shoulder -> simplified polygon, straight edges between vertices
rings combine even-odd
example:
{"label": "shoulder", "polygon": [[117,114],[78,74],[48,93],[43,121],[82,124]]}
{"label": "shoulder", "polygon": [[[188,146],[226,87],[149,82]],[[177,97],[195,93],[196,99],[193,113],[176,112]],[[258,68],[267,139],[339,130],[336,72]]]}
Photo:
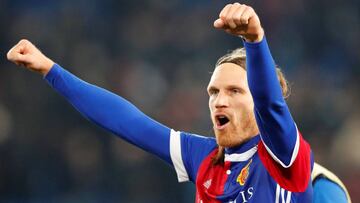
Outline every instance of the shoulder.
{"label": "shoulder", "polygon": [[345,191],[343,190],[341,186],[334,182],[324,177],[320,177],[315,180],[313,184],[313,189],[314,193],[313,198],[314,198],[313,202],[316,203],[329,203],[333,202],[340,203],[348,203]]}
{"label": "shoulder", "polygon": [[191,148],[196,148],[197,151],[204,151],[204,149],[208,153],[214,149],[217,145],[216,141],[214,137],[200,135],[192,133],[184,132],[179,132],[173,131],[170,133],[174,134],[174,133],[179,135],[182,147]]}
{"label": "shoulder", "polygon": [[314,189],[314,199],[315,199],[319,200],[315,202],[340,202],[340,203],[349,201],[350,202],[351,202],[350,197],[345,185],[344,184],[335,174],[326,168],[317,163],[314,163],[314,165],[312,173],[312,182]]}
{"label": "shoulder", "polygon": [[198,170],[199,166],[202,162],[217,146],[215,138],[190,133],[171,130],[170,143],[170,151],[171,159],[175,168],[177,172],[178,176],[180,182],[190,180],[194,181]]}

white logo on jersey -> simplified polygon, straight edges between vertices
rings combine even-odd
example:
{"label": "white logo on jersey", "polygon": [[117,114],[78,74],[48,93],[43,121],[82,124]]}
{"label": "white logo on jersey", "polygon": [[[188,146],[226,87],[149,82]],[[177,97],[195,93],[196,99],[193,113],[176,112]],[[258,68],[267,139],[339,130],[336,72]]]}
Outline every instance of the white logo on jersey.
{"label": "white logo on jersey", "polygon": [[[242,200],[241,203],[243,203],[245,203],[252,198],[254,192],[254,188],[253,187],[249,187],[248,189],[244,191],[240,191],[241,196],[241,200]],[[240,200],[238,197],[237,199],[238,200],[235,200],[227,202],[230,203],[239,203],[241,202],[236,201],[239,200]]]}
{"label": "white logo on jersey", "polygon": [[209,189],[210,185],[211,187],[212,179],[210,179],[206,181],[203,185],[206,189]]}
{"label": "white logo on jersey", "polygon": [[286,197],[286,201],[285,198],[285,192],[286,190],[280,187],[279,184],[277,184],[275,198],[275,203],[280,203],[280,195],[281,197],[281,203],[290,203],[291,199],[291,192],[289,191],[287,191]]}

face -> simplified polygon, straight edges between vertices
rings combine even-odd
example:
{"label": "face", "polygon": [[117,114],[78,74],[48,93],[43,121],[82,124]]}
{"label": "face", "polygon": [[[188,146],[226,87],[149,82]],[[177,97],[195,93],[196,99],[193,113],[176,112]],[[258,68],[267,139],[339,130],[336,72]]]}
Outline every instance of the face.
{"label": "face", "polygon": [[215,70],[212,76],[207,89],[209,96],[209,106],[215,134],[218,145],[225,147],[232,147],[237,146],[258,134],[259,131],[256,123],[253,108],[254,110],[254,104],[248,85],[246,71],[241,67],[232,63],[224,63],[215,68]]}

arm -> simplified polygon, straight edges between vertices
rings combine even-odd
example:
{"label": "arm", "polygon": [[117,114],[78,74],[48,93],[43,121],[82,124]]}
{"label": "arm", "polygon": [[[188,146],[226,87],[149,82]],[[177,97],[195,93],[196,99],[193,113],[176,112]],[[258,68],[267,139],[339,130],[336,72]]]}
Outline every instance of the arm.
{"label": "arm", "polygon": [[129,142],[145,150],[155,154],[169,163],[171,163],[170,158],[169,146],[170,138],[170,129],[158,123],[147,116],[126,100],[112,93],[83,81],[62,68],[44,55],[30,42],[26,40],[22,40],[10,50],[7,55],[8,59],[19,65],[22,65],[31,70],[42,74],[50,85],[63,96],[79,111],[87,118],[109,131],[110,131]]}
{"label": "arm", "polygon": [[174,166],[180,183],[189,180],[195,182],[197,171],[202,159],[216,146],[214,140],[209,138],[187,133],[174,131],[148,117],[140,111],[133,105],[119,96],[100,88],[82,81],[59,66],[55,64],[48,73],[45,78],[49,84],[68,100],[73,106],[87,118],[102,127],[112,132],[127,141],[141,148],[158,156]]}
{"label": "arm", "polygon": [[44,76],[45,80],[59,93],[63,96],[82,114],[91,121],[131,143],[141,148],[158,156],[173,166],[177,172],[178,180],[181,182],[190,180],[195,181],[198,168],[202,160],[212,150],[217,146],[214,139],[187,133],[183,133],[172,130],[153,120],[140,111],[133,105],[121,97],[110,92],[81,80],[58,65],[44,55],[30,42],[26,40],[22,40],[7,53],[7,58],[18,65],[23,65],[28,69],[39,73]]}
{"label": "arm", "polygon": [[296,127],[284,98],[283,98],[281,89],[277,75],[274,62],[265,39],[257,43],[245,43],[247,58],[247,71],[249,88],[253,97],[255,109],[255,115],[262,139],[267,149],[274,159],[280,163],[285,168],[290,167],[296,158],[299,146],[299,136]]}
{"label": "arm", "polygon": [[310,148],[308,144],[302,137],[298,131],[287,106],[284,100],[277,76],[274,63],[265,39],[257,43],[245,43],[247,55],[248,79],[249,88],[252,94],[254,102],[254,110],[255,116],[262,140],[262,143],[259,143],[258,148],[259,157],[269,173],[279,184],[282,187],[293,192],[305,192],[309,186],[312,160]]}
{"label": "arm", "polygon": [[262,140],[258,146],[258,151],[259,157],[272,178],[283,188],[295,192],[305,192],[309,185],[312,160],[309,145],[302,138],[298,132],[282,94],[281,88],[278,80],[274,62],[264,36],[264,32],[259,19],[254,10],[248,6],[236,3],[227,5],[221,12],[218,19],[213,23],[215,27],[226,31],[226,32],[243,38],[246,50],[246,58],[247,80],[254,104],[254,112]]}
{"label": "arm", "polygon": [[251,7],[237,3],[229,4],[220,12],[219,18],[214,22],[214,26],[236,36],[240,36],[245,40],[244,44],[246,49],[247,61],[247,73],[249,88],[253,98],[255,109],[255,115],[262,139],[269,152],[277,162],[278,162],[285,168],[290,166],[294,160],[294,152],[296,148],[297,132],[295,125],[287,106],[283,98],[282,93],[276,73],[275,65],[265,39],[264,38],[264,32],[260,22],[259,18],[255,12]]}

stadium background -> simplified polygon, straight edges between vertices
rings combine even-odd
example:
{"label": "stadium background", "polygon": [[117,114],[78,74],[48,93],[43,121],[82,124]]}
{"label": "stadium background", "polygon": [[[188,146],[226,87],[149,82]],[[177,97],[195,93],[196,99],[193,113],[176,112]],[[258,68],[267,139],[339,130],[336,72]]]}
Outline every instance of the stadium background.
{"label": "stadium background", "polygon": [[[146,113],[173,128],[208,135],[212,134],[205,89],[216,59],[228,51],[242,45],[241,40],[214,29],[211,24],[227,1],[201,0],[126,0],[72,0],[52,1],[30,0],[0,0],[0,47],[1,51],[0,70],[0,202],[117,202],[150,203],[173,202],[177,203],[194,202],[194,188],[192,184],[178,184],[173,170],[155,157],[131,146],[86,121],[63,99],[47,86],[40,76],[15,67],[5,59],[6,52],[22,37],[32,41],[47,55],[67,69],[84,79],[124,96]],[[360,15],[359,2],[355,0],[312,1],[308,0],[265,0],[244,1],[253,5],[260,16],[274,57],[283,68],[292,86],[292,94],[288,101],[294,117],[303,134],[310,143],[315,154],[315,159],[338,174],[348,187],[354,202],[360,202],[360,194],[357,189],[360,178],[360,56]]]}

